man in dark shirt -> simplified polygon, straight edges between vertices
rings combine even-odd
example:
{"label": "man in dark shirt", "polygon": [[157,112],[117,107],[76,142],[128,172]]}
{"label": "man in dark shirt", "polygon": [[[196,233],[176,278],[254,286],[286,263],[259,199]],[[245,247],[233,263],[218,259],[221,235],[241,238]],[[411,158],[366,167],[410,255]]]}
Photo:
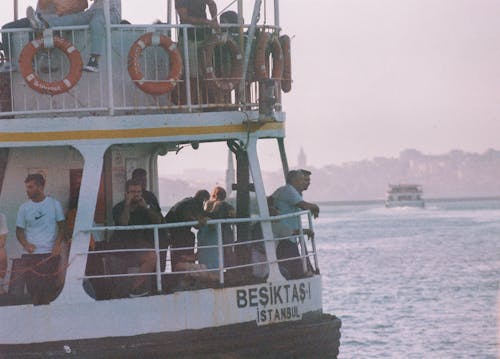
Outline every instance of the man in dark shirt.
{"label": "man in dark shirt", "polygon": [[[198,226],[200,227],[206,224],[207,218],[203,208],[204,202],[210,198],[209,192],[205,190],[201,190],[196,192],[195,196],[186,198],[177,203],[170,209],[165,218],[167,223],[185,222],[192,221],[198,221]],[[178,248],[189,247],[189,249],[179,250],[175,250],[171,252],[171,260],[172,270],[176,271],[176,266],[179,262],[184,261],[181,257],[190,258],[192,262],[194,258],[194,252],[195,236],[190,226],[182,227],[173,228],[170,230],[172,237],[172,249]]]}
{"label": "man in dark shirt", "polygon": [[[113,207],[113,217],[115,225],[120,226],[131,226],[136,225],[159,224],[163,220],[160,213],[147,204],[142,195],[142,186],[140,182],[132,179],[127,181],[126,188],[125,199]],[[124,231],[115,231],[112,240],[112,249],[128,249],[153,248],[153,230],[126,230]],[[128,252],[120,253],[120,258],[124,261],[125,267],[128,265],[139,264],[141,273],[149,273],[155,271],[156,261],[156,256],[154,251],[143,251],[141,252]],[[133,283],[130,296],[141,296],[149,294],[146,284],[146,276],[137,276]]]}
{"label": "man in dark shirt", "polygon": [[[201,46],[214,30],[220,32],[217,16],[217,7],[214,0],[175,0],[175,7],[180,19],[181,24],[188,24],[195,25],[199,28],[190,28],[187,32],[187,38],[188,58],[184,58],[184,67],[189,69],[190,94],[192,104],[200,104],[206,101],[213,102],[213,95],[209,90],[205,81],[200,81],[202,74],[199,70],[199,62],[202,60],[198,53]],[[187,99],[186,95],[187,87],[184,81],[179,84],[180,91],[179,97],[176,101],[180,104],[187,104]],[[186,40],[181,29],[179,36],[179,46],[182,50]],[[206,10],[207,6],[211,16],[211,21],[207,17]]]}
{"label": "man in dark shirt", "polygon": [[[219,30],[219,25],[217,19],[217,6],[214,0],[175,0],[175,7],[180,19],[181,24],[205,25],[213,29],[218,32]],[[197,29],[196,36],[194,31],[188,31],[189,40],[204,41],[207,33],[204,29]],[[208,7],[212,20],[207,19],[206,10],[207,6]]]}

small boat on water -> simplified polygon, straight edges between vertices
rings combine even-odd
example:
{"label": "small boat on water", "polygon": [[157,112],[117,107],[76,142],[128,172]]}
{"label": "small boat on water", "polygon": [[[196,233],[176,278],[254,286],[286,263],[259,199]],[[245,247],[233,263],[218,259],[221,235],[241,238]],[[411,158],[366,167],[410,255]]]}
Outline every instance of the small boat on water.
{"label": "small boat on water", "polygon": [[390,184],[388,188],[386,197],[385,206],[389,208],[398,207],[418,207],[422,208],[425,207],[425,202],[423,198],[422,199],[423,190],[421,185],[413,184]]}
{"label": "small boat on water", "polygon": [[[263,16],[258,23],[262,1],[253,1],[252,22],[247,25],[222,25],[222,30],[239,27],[235,34],[221,36],[215,34],[202,44],[199,58],[188,47],[188,32],[195,26],[172,23],[173,1],[167,0],[168,18],[164,24],[110,24],[110,13],[106,8],[106,49],[100,59],[98,73],[82,73],[82,60],[90,56],[88,26],[52,28],[37,39],[30,28],[2,30],[11,45],[2,58],[22,65],[0,74],[0,211],[6,215],[8,229],[7,250],[9,261],[5,283],[9,293],[0,297],[0,358],[336,358],[339,350],[341,320],[322,310],[322,281],[315,236],[307,238],[305,229],[313,230],[313,221],[308,211],[270,218],[257,147],[261,140],[275,140],[285,175],[288,171],[284,142],[286,117],[281,101],[282,93],[291,90],[289,39],[279,25],[279,0],[274,1],[274,26]],[[206,143],[219,143],[230,148],[236,161],[236,218],[211,220],[207,223],[216,229],[219,258],[216,281],[201,281],[208,269],[202,267],[173,273],[170,264],[161,271],[160,256],[170,260],[171,249],[160,247],[161,234],[173,228],[191,226],[198,222],[121,226],[113,225],[113,205],[123,200],[125,183],[134,169],[147,169],[147,189],[158,196],[158,160],[160,156],[176,156],[185,146],[202,151]],[[60,201],[68,211],[71,198],[77,196],[76,215],[66,260],[61,262],[57,274],[64,274],[58,296],[48,304],[34,305],[25,288],[24,273],[37,271],[23,262],[21,247],[16,239],[16,213],[26,198],[23,180],[32,173],[41,173],[46,180],[46,192]],[[156,270],[145,274],[132,265],[123,273],[112,272],[111,260],[116,251],[105,247],[114,232],[137,230],[153,232]],[[296,216],[301,224],[297,238],[301,256],[289,260],[300,261],[305,275],[286,279],[280,270],[275,248],[278,238],[273,233],[270,222]],[[114,294],[117,286],[123,288],[140,274],[151,278],[150,293],[141,297]],[[222,226],[231,226],[234,236],[230,245],[222,241]],[[228,245],[238,260],[224,264],[223,255]],[[173,277],[194,279],[190,285],[182,286]],[[251,213],[250,196],[255,196],[257,213]],[[242,18],[243,0],[233,5]]]}

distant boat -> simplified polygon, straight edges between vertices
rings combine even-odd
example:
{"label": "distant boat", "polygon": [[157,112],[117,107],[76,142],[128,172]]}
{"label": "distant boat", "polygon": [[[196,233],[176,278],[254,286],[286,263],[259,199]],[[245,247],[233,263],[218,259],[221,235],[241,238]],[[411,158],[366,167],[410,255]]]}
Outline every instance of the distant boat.
{"label": "distant boat", "polygon": [[389,208],[398,207],[418,207],[422,208],[425,207],[425,202],[422,197],[423,191],[421,185],[413,184],[389,184],[386,197],[385,206]]}

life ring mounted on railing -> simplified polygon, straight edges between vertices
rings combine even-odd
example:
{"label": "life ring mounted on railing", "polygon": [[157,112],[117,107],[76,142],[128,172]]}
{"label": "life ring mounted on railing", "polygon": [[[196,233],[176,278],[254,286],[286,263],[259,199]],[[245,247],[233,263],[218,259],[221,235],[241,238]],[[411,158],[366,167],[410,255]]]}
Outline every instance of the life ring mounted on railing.
{"label": "life ring mounted on railing", "polygon": [[[277,36],[272,35],[267,32],[261,32],[258,38],[255,53],[254,65],[256,78],[258,80],[262,80],[270,78],[276,80],[281,80],[283,75],[284,61],[283,53],[280,42]],[[267,50],[270,46],[270,53],[272,56],[273,61],[271,74],[269,74],[268,63],[268,55]]]}
{"label": "life ring mounted on railing", "polygon": [[[156,33],[149,32],[138,38],[132,45],[129,51],[128,58],[128,72],[135,85],[144,92],[153,95],[161,95],[172,91],[181,77],[182,73],[182,58],[177,46],[170,37]],[[165,50],[169,55],[170,67],[166,80],[152,81],[144,79],[144,75],[141,69],[140,58],[144,49],[150,46],[159,46]]]}
{"label": "life ring mounted on railing", "polygon": [[[232,38],[227,34],[222,35],[215,35],[208,40],[206,42],[203,48],[203,57],[204,64],[203,69],[205,78],[208,82],[209,86],[214,87],[225,92],[228,92],[238,87],[238,85],[243,75],[243,58],[238,45],[233,38]],[[218,78],[215,70],[214,61],[215,49],[220,46],[226,46],[229,50],[231,58],[231,69],[229,78]]]}
{"label": "life ring mounted on railing", "polygon": [[62,80],[50,82],[41,79],[34,70],[33,65],[33,61],[36,54],[39,50],[52,47],[44,44],[50,40],[44,38],[39,38],[32,41],[25,46],[22,51],[19,58],[19,69],[22,76],[28,85],[34,90],[43,94],[56,95],[64,93],[73,88],[80,79],[82,75],[83,62],[79,52],[70,41],[60,37],[55,36],[50,39],[53,41],[53,47],[57,48],[63,52],[68,58],[70,63],[70,70]]}

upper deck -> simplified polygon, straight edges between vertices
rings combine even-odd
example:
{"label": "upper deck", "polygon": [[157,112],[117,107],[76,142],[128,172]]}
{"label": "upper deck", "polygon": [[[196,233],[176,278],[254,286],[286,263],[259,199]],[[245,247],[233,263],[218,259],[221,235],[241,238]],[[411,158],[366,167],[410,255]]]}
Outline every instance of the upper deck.
{"label": "upper deck", "polygon": [[[29,28],[2,29],[4,46],[3,57],[15,65],[13,70],[0,74],[0,141],[2,147],[52,143],[72,143],[76,141],[129,141],[136,136],[140,138],[176,137],[206,140],[223,139],[236,133],[248,132],[248,122],[253,123],[253,130],[267,128],[263,136],[280,137],[284,135],[284,115],[281,101],[284,64],[291,59],[284,57],[279,38],[282,34],[279,27],[254,23],[249,25],[221,24],[221,32],[205,31],[205,38],[191,37],[194,25],[168,23],[154,24],[110,24],[109,14],[105,10],[107,23],[103,51],[99,61],[99,72],[95,73],[82,71],[82,66],[90,56],[90,26],[71,26],[50,28],[42,33],[35,33]],[[241,11],[240,4],[234,4],[235,11]],[[197,49],[190,48],[195,41]],[[171,13],[174,5],[169,1]]]}

